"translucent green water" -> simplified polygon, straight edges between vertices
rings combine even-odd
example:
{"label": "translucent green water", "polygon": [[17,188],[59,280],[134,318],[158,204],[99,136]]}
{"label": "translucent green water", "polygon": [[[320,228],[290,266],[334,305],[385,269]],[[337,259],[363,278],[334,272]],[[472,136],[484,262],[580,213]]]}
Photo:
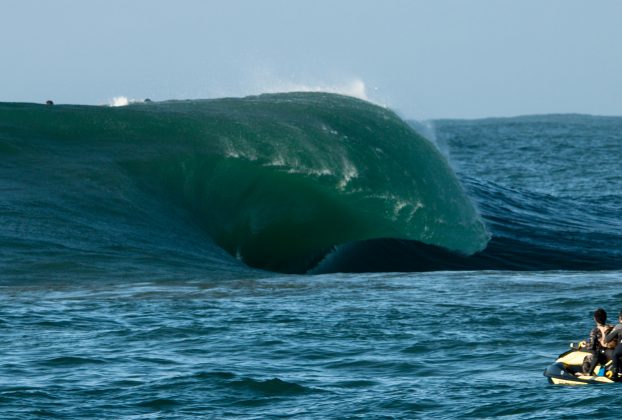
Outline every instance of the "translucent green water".
{"label": "translucent green water", "polygon": [[[30,175],[37,179],[31,188],[41,188],[40,200],[58,199],[59,188],[67,195],[60,204],[72,202],[77,206],[96,204],[106,217],[142,205],[147,193],[156,207],[148,211],[162,214],[173,206],[191,214],[192,221],[221,248],[250,266],[285,272],[305,272],[336,245],[374,238],[397,238],[414,240],[469,255],[484,248],[489,236],[470,199],[466,196],[451,168],[437,149],[391,111],[360,100],[332,94],[312,93],[294,93],[232,99],[136,104],[122,108],[4,104],[0,107],[0,150],[4,150],[7,177],[19,178]],[[24,217],[38,217],[23,206]],[[120,196],[125,202],[113,203]],[[173,217],[168,223],[179,223]]]}

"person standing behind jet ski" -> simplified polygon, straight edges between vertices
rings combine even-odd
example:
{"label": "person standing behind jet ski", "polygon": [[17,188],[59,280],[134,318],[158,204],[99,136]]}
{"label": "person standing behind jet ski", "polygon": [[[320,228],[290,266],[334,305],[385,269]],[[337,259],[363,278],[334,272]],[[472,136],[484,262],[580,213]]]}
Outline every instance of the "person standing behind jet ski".
{"label": "person standing behind jet ski", "polygon": [[618,380],[618,374],[620,371],[620,359],[622,356],[622,311],[620,311],[618,318],[618,322],[612,330],[607,334],[605,336],[603,340],[607,346],[611,346],[613,344],[617,344],[613,353],[612,357],[613,367],[612,371],[614,380]]}
{"label": "person standing behind jet ski", "polygon": [[[591,375],[597,363],[605,363],[613,357],[614,350],[608,345],[603,340],[608,332],[612,330],[612,326],[607,324],[606,325],[607,313],[603,308],[598,308],[593,315],[596,325],[590,332],[588,343],[584,350],[590,354],[585,357],[582,366],[582,375]],[[621,333],[622,331],[622,323],[621,326]]]}

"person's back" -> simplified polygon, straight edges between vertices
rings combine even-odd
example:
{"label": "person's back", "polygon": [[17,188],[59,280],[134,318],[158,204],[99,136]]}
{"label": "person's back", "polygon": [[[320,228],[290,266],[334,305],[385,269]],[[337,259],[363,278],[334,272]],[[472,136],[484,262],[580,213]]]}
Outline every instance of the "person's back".
{"label": "person's back", "polygon": [[[596,325],[590,332],[589,338],[584,349],[585,352],[591,353],[583,359],[582,371],[578,374],[587,375],[591,375],[594,369],[598,363],[605,363],[613,357],[613,351],[604,340],[606,337],[608,332],[612,330],[612,326],[606,323],[607,317],[606,310],[599,308],[592,314]],[[622,323],[620,330],[622,333]]]}
{"label": "person's back", "polygon": [[586,343],[586,349],[596,351],[601,350],[608,347],[608,345],[603,345],[602,341],[608,332],[610,332],[613,328],[613,326],[609,324],[610,325],[603,325],[595,326],[590,332],[589,337]]}

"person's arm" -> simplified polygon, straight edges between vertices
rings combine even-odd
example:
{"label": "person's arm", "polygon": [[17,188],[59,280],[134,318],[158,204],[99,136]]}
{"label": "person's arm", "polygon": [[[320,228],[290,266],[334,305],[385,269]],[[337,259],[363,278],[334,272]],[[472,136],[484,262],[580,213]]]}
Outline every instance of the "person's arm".
{"label": "person's arm", "polygon": [[594,350],[596,342],[598,342],[597,334],[598,330],[597,328],[593,328],[590,332],[588,340],[585,347],[588,350]]}
{"label": "person's arm", "polygon": [[607,333],[603,340],[606,343],[612,341],[617,338],[620,330],[620,329],[617,324],[608,334]]}

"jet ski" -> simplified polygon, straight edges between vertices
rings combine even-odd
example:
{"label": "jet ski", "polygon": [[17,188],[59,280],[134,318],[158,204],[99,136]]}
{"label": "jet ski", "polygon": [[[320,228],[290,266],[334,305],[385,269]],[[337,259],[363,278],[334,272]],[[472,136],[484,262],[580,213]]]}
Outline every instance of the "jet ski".
{"label": "jet ski", "polygon": [[593,371],[588,375],[582,374],[582,365],[585,357],[591,354],[585,348],[585,342],[581,342],[575,345],[571,342],[570,349],[559,356],[556,361],[545,369],[544,374],[548,379],[551,384],[566,385],[582,385],[591,384],[614,383],[617,381],[613,379],[612,362],[608,361],[605,365],[597,364]]}

